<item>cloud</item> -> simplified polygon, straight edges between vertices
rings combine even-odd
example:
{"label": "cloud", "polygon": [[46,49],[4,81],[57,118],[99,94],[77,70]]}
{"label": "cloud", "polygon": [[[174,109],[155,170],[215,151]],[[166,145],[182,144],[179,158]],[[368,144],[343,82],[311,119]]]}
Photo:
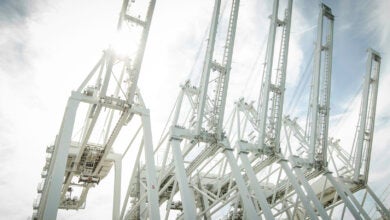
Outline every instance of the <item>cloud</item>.
{"label": "cloud", "polygon": [[[87,0],[52,1],[2,0],[0,4],[0,77],[0,165],[5,168],[0,173],[1,194],[5,197],[0,204],[0,213],[5,217],[11,219],[24,219],[32,213],[32,201],[36,194],[35,186],[39,181],[39,175],[44,162],[45,148],[53,139],[58,130],[67,99],[72,89],[76,88],[97,60],[108,44],[110,34],[115,28],[120,1],[110,2],[98,0],[92,4]],[[212,1],[196,1],[186,2],[178,0],[157,2],[146,53],[139,84],[147,106],[151,109],[154,140],[158,138],[179,90],[178,84],[187,78],[202,42],[211,17]],[[390,32],[386,9],[390,7],[387,0],[376,0],[371,4],[365,3],[366,8],[356,8],[364,1],[350,5],[350,1],[341,5],[332,2],[336,16],[336,25],[335,42],[338,42],[334,54],[340,54],[343,48],[346,54],[335,56],[334,77],[333,86],[338,88],[332,96],[332,114],[338,114],[345,108],[344,101],[350,99],[356,86],[343,91],[347,80],[358,83],[362,80],[354,75],[356,65],[364,74],[364,49],[370,45],[366,42],[359,39],[368,37],[374,48],[383,52],[383,67],[378,102],[377,125],[381,125],[375,135],[373,157],[379,157],[387,148],[388,123],[390,103],[385,96],[390,92],[385,85],[390,83],[388,61],[386,50],[390,46],[387,40]],[[228,97],[228,107],[232,107],[232,102],[242,95],[256,100],[258,95],[263,50],[268,31],[270,8],[270,2],[242,1],[240,11],[237,37]],[[302,73],[311,54],[316,31],[317,13],[317,1],[294,1],[294,7],[288,71],[288,93],[292,93],[297,84],[302,78]],[[95,219],[110,218],[112,177],[112,172],[100,185],[92,189],[87,201],[87,209],[79,211],[60,211],[59,219]],[[386,160],[372,160],[372,181],[376,184],[390,178],[380,178],[380,167],[387,165]],[[361,53],[350,59],[350,49],[342,46],[348,43],[354,44]],[[344,125],[349,131],[356,126],[356,121],[352,120]],[[300,103],[298,107],[305,110],[307,106]],[[204,55],[202,51],[199,62],[200,66]],[[345,139],[348,135],[343,132],[340,136]],[[347,78],[338,78],[348,73]],[[249,85],[243,88],[247,80]]]}
{"label": "cloud", "polygon": [[[20,71],[24,66],[28,66],[28,60],[25,54],[26,49],[29,38],[27,27],[27,22],[30,17],[34,12],[33,5],[30,1],[19,1],[6,0],[0,2],[0,26],[3,26],[0,30],[0,66],[6,74],[16,73]],[[23,63],[25,65],[17,65],[17,62]]]}
{"label": "cloud", "polygon": [[0,2],[0,24],[6,24],[13,23],[11,24],[20,23],[24,23],[33,12],[34,10],[35,3],[32,2],[27,0],[4,0]]}
{"label": "cloud", "polygon": [[374,0],[370,6],[367,11],[369,11],[368,16],[363,20],[364,22],[364,27],[366,28],[367,32],[371,33],[370,35],[372,41],[378,40],[376,44],[378,44],[378,46],[384,46],[389,44],[388,40],[390,36],[390,25],[388,21],[389,16],[387,10],[390,6],[390,2],[385,0]]}

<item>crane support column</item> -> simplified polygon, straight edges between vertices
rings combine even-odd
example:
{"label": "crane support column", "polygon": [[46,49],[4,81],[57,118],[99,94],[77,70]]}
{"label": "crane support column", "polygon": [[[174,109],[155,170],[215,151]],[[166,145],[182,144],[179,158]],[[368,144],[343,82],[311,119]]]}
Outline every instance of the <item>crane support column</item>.
{"label": "crane support column", "polygon": [[273,216],[272,212],[264,194],[263,190],[261,190],[259,183],[249,161],[248,156],[246,152],[240,152],[239,155],[242,162],[242,165],[245,169],[249,179],[252,190],[254,190],[256,197],[259,202],[265,217],[265,219],[275,219]]}
{"label": "crane support column", "polygon": [[295,166],[293,169],[295,172],[298,179],[304,188],[308,196],[313,202],[317,211],[322,218],[323,219],[330,219],[330,218],[327,214],[323,206],[318,199],[310,185],[306,179],[300,167],[299,166]]}
{"label": "crane support column", "polygon": [[347,197],[341,184],[342,183],[337,182],[332,175],[332,173],[330,172],[328,172],[324,174],[329,181],[334,187],[336,189],[337,193],[341,198],[345,204],[348,208],[351,213],[354,217],[356,219],[361,219],[359,212],[356,209],[351,202]]}
{"label": "crane support column", "polygon": [[149,210],[149,217],[156,220],[160,219],[159,206],[157,177],[156,176],[156,170],[154,158],[152,138],[151,125],[149,111],[148,109],[144,109],[144,113],[141,116],[144,135],[143,142],[144,140],[144,151],[145,157],[146,173],[147,187],[147,191]]}
{"label": "crane support column", "polygon": [[42,195],[42,197],[47,196],[46,200],[42,200],[43,204],[39,207],[43,210],[38,212],[38,214],[42,214],[42,216],[37,218],[47,220],[56,219],[61,195],[62,185],[64,180],[64,176],[68,154],[69,148],[70,147],[74,124],[77,110],[80,102],[72,97],[70,97],[68,101],[60,131],[57,137],[56,144],[54,148],[53,161],[49,171],[48,179],[47,184],[48,184],[46,193]]}
{"label": "crane support column", "polygon": [[310,217],[310,219],[318,219],[318,217],[310,203],[310,202],[304,192],[300,186],[300,185],[294,174],[292,173],[291,169],[288,165],[287,160],[283,159],[282,158],[279,162],[282,168],[285,172],[287,176],[297,193],[307,212]]}
{"label": "crane support column", "polygon": [[117,155],[114,161],[115,171],[114,187],[113,204],[113,212],[112,216],[113,220],[119,220],[120,214],[121,188],[121,178],[122,160],[121,155]]}
{"label": "crane support column", "polygon": [[[376,106],[378,90],[378,85],[380,70],[381,58],[379,53],[370,48],[368,51],[368,55],[366,67],[366,73],[363,87],[363,91],[360,111],[357,141],[357,147],[355,163],[354,177],[354,181],[359,181],[362,176],[364,183],[367,183],[368,177],[371,153],[375,123]],[[362,174],[361,168],[364,162],[364,169]],[[364,158],[363,156],[363,152],[365,152]]]}
{"label": "crane support column", "polygon": [[196,134],[200,134],[202,126],[204,116],[204,112],[207,99],[207,95],[209,79],[212,65],[212,60],[214,51],[214,47],[216,39],[217,30],[219,14],[220,12],[221,0],[215,0],[214,8],[211,23],[208,41],[206,53],[201,80],[200,89],[201,90],[199,99],[199,103],[197,111],[197,121]]}
{"label": "crane support column", "polygon": [[[280,151],[280,133],[282,121],[283,105],[285,86],[288,54],[292,11],[292,0],[288,0],[288,4],[285,13],[285,17],[283,21],[278,18],[279,4],[279,0],[274,0],[273,11],[271,18],[266,55],[265,69],[260,93],[258,101],[258,114],[257,118],[259,130],[258,141],[260,150],[267,154],[273,154]],[[278,28],[282,28],[280,47],[279,53],[274,52],[275,44],[275,40]],[[274,59],[278,59],[276,70],[273,69]]]}
{"label": "crane support column", "polygon": [[172,138],[171,142],[173,157],[174,157],[175,173],[176,178],[179,186],[180,193],[182,200],[183,209],[184,217],[185,220],[196,219],[196,210],[195,199],[192,190],[190,189],[185,169],[184,165],[184,161],[180,147],[181,139]]}
{"label": "crane support column", "polygon": [[[330,100],[331,80],[332,62],[333,40],[333,30],[334,16],[330,8],[324,4],[321,4],[320,13],[318,23],[318,29],[315,52],[314,68],[312,81],[313,85],[310,97],[310,119],[309,126],[310,124],[309,155],[309,163],[313,165],[316,160],[320,166],[327,166],[327,150]],[[325,19],[328,24],[327,28],[324,28],[325,24]]]}
{"label": "crane support column", "polygon": [[224,149],[224,153],[226,157],[232,171],[233,177],[235,180],[238,187],[241,200],[245,209],[246,217],[248,219],[258,219],[260,215],[257,215],[255,207],[250,198],[251,198],[248,189],[242,176],[236,160],[233,155],[232,149]]}

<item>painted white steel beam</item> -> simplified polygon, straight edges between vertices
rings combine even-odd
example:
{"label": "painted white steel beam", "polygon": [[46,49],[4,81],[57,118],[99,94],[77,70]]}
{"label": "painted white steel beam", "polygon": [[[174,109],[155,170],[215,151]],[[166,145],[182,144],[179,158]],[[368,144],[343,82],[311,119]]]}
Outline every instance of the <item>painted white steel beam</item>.
{"label": "painted white steel beam", "polygon": [[[354,180],[359,181],[361,175],[363,176],[363,180],[366,184],[368,180],[369,166],[371,157],[371,153],[375,123],[375,119],[378,90],[379,75],[380,71],[381,58],[378,52],[377,52],[372,49],[368,49],[368,54],[366,68],[366,73],[364,82],[363,86],[361,106],[359,116],[358,134],[356,144],[356,153],[354,175]],[[361,171],[362,165],[364,161],[365,165],[363,173]],[[365,151],[365,157],[363,157],[363,151]]]}
{"label": "painted white steel beam", "polygon": [[271,90],[271,86],[273,62],[274,55],[275,41],[278,18],[279,0],[274,0],[272,16],[271,17],[271,23],[268,35],[268,41],[266,53],[266,67],[261,88],[261,95],[259,95],[258,107],[259,117],[259,130],[260,130],[258,139],[260,145],[260,149],[264,149],[264,140],[266,133],[267,115],[268,111],[269,99],[269,95]]}
{"label": "painted white steel beam", "polygon": [[195,200],[193,192],[190,188],[188,181],[188,179],[184,165],[184,161],[180,147],[181,140],[180,139],[176,139],[172,138],[170,142],[171,142],[172,151],[174,160],[175,169],[175,173],[176,179],[178,183],[180,193],[182,200],[184,219],[187,220],[196,219],[196,209]]}
{"label": "painted white steel beam", "polygon": [[56,141],[56,146],[54,147],[53,162],[50,173],[48,176],[47,187],[47,193],[42,195],[47,197],[44,198],[39,211],[42,215],[42,219],[49,220],[56,219],[61,195],[62,186],[64,178],[65,169],[68,156],[69,146],[70,148],[74,124],[76,116],[77,109],[79,105],[79,101],[70,98],[68,101],[59,134]]}
{"label": "painted white steel beam", "polygon": [[360,215],[356,208],[353,205],[349,199],[348,199],[344,190],[340,183],[335,180],[331,172],[328,172],[324,174],[326,177],[335,188],[336,190],[338,195],[340,196],[344,203],[348,208],[351,213],[354,217],[356,219],[361,219]]}
{"label": "painted white steel beam", "polygon": [[323,219],[330,219],[323,206],[318,199],[310,185],[306,179],[300,167],[295,166],[293,169],[295,172],[298,179],[304,188],[307,194],[310,199],[314,204],[317,211],[322,218]]}
{"label": "painted white steel beam", "polygon": [[[271,17],[268,39],[264,74],[258,101],[258,113],[257,117],[259,134],[258,139],[259,148],[263,151],[267,150],[263,153],[271,154],[280,152],[280,134],[282,119],[284,94],[285,88],[289,43],[291,24],[292,8],[293,0],[288,0],[284,20],[280,20],[278,17],[279,9],[279,0],[274,0],[273,11]],[[279,53],[275,52],[276,37],[278,28],[282,28],[280,47]],[[278,59],[277,67],[273,67],[274,59]]]}
{"label": "painted white steel beam", "polygon": [[232,171],[233,177],[234,178],[238,188],[240,197],[243,204],[247,219],[256,219],[260,218],[256,211],[255,207],[251,199],[251,196],[249,192],[245,182],[244,179],[241,174],[240,169],[237,164],[237,160],[234,157],[232,150],[224,148],[226,149],[223,152],[226,157],[230,167]]}
{"label": "painted white steel beam", "polygon": [[122,166],[122,160],[121,155],[118,155],[114,162],[115,169],[114,184],[113,203],[113,208],[112,219],[115,220],[119,220],[120,218],[120,211],[121,191],[121,186]]}
{"label": "painted white steel beam", "polygon": [[233,52],[235,39],[238,16],[240,4],[240,0],[232,0],[231,13],[229,19],[227,34],[225,41],[225,49],[223,54],[222,63],[223,70],[219,74],[217,87],[215,92],[214,103],[215,125],[216,127],[214,129],[217,136],[222,137],[226,101],[227,94],[229,82],[230,74]]}
{"label": "painted white steel beam", "polygon": [[260,206],[265,217],[265,219],[275,219],[269,205],[267,201],[264,193],[261,189],[258,181],[249,161],[247,153],[241,152],[239,155],[242,162],[242,165],[246,171],[248,178],[249,178],[250,186],[255,193],[256,197],[260,204]]}
{"label": "painted white steel beam", "polygon": [[296,177],[292,172],[290,167],[288,165],[287,160],[281,159],[279,162],[282,168],[286,174],[290,182],[293,186],[295,191],[299,197],[306,211],[307,211],[310,218],[311,219],[319,219],[313,208],[310,203],[306,195],[300,186],[300,185]]}
{"label": "painted white steel beam", "polygon": [[143,129],[144,155],[145,154],[146,177],[147,183],[147,193],[149,209],[148,208],[149,214],[149,218],[158,220],[160,219],[158,191],[158,185],[157,180],[155,163],[153,150],[152,135],[150,117],[149,110],[145,109],[143,114],[141,116],[142,123]]}
{"label": "painted white steel beam", "polygon": [[214,8],[211,23],[206,52],[200,85],[199,87],[200,89],[199,103],[197,111],[197,121],[196,134],[200,134],[203,123],[204,113],[207,100],[207,95],[210,72],[212,65],[214,49],[216,38],[218,22],[219,14],[220,12],[221,0],[215,0]]}
{"label": "painted white steel beam", "polygon": [[[328,132],[329,120],[330,100],[331,78],[332,61],[333,41],[333,29],[334,17],[329,7],[322,3],[318,20],[318,28],[315,52],[314,67],[312,83],[313,83],[310,98],[310,123],[309,150],[309,163],[313,164],[317,161],[320,161],[322,166],[327,166],[327,152]],[[324,22],[328,21],[328,25],[326,28]],[[325,35],[325,44],[323,44],[324,40],[324,33]]]}
{"label": "painted white steel beam", "polygon": [[147,10],[145,21],[142,21],[146,24],[143,27],[143,28],[140,40],[138,44],[137,54],[134,59],[131,71],[131,78],[132,83],[128,89],[126,96],[129,103],[130,104],[132,104],[135,95],[138,87],[137,87],[139,75],[140,73],[143,59],[147,41],[149,35],[149,31],[152,20],[154,10],[156,2],[156,0],[150,0]]}

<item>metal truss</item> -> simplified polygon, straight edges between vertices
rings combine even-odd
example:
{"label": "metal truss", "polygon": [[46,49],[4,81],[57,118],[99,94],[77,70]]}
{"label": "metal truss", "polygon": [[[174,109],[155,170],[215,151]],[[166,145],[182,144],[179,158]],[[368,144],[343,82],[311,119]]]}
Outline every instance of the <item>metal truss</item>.
{"label": "metal truss", "polygon": [[[39,195],[34,206],[33,219],[56,219],[58,209],[85,209],[86,199],[90,188],[96,186],[110,171],[113,165],[115,169],[115,177],[112,219],[120,219],[120,207],[122,158],[126,155],[133,141],[119,153],[114,151],[116,145],[115,141],[124,135],[128,136],[128,130],[124,129],[131,124],[140,123],[138,131],[129,131],[137,136],[142,127],[143,135],[142,148],[145,155],[146,171],[146,189],[149,202],[147,208],[149,217],[157,220],[159,216],[157,185],[149,111],[145,106],[137,87],[138,79],[155,4],[155,0],[152,0],[148,3],[137,3],[124,0],[118,24],[118,37],[131,36],[134,41],[124,42],[120,49],[124,49],[125,54],[120,54],[114,44],[105,51],[102,57],[76,91],[73,91],[68,101],[61,127],[54,144],[47,149],[48,155],[46,163],[43,169],[43,182],[38,190]],[[134,13],[133,8],[138,8],[137,14]],[[138,47],[132,50],[134,42]],[[134,116],[139,116],[138,122]],[[117,151],[121,147],[116,146]],[[136,163],[133,167],[139,167]],[[123,209],[127,208],[125,203]]]}
{"label": "metal truss", "polygon": [[[309,143],[310,147],[309,149],[308,162],[316,166],[326,166],[327,158],[327,140],[329,119],[331,79],[332,62],[333,40],[333,29],[334,17],[329,7],[323,4],[322,3],[319,17],[317,38],[315,51],[314,68],[312,83],[312,89],[310,99],[310,115],[308,123]],[[327,28],[323,27],[327,25]]]}
{"label": "metal truss", "polygon": [[[341,200],[350,211],[355,218],[360,218],[369,219],[368,210],[369,207],[363,205],[369,196],[371,201],[376,206],[379,213],[384,219],[388,218],[389,212],[367,184],[368,176],[368,169],[372,144],[374,123],[375,119],[375,111],[380,65],[380,55],[372,49],[368,49],[367,68],[363,88],[357,133],[357,138],[362,141],[357,141],[352,151],[355,154],[351,155],[347,152],[339,145],[339,141],[329,137],[327,143],[327,150],[330,166],[326,168],[327,172],[324,176],[313,182],[312,186],[315,190],[316,194],[320,195],[321,201],[326,207],[334,207],[334,204],[339,204]],[[296,120],[292,120],[287,116],[284,120],[285,131],[288,142],[295,142],[290,138],[295,137],[300,147],[287,150],[290,152],[296,152],[296,154],[301,155],[309,149],[309,144],[308,139],[304,134],[304,129],[297,124]],[[362,200],[359,204],[353,193],[360,192]],[[366,165],[364,169],[356,169],[357,165],[363,163]],[[360,151],[364,149],[365,154],[363,158]],[[367,135],[363,140],[362,134]],[[334,172],[334,177],[329,171]],[[342,217],[346,209],[344,208]]]}
{"label": "metal truss", "polygon": [[[138,47],[131,49],[130,41],[125,55],[119,53],[112,47],[105,51],[102,57],[78,89],[74,91],[68,101],[60,131],[53,145],[47,148],[49,156],[42,173],[43,183],[38,188],[39,197],[34,207],[34,219],[55,219],[58,209],[84,209],[90,187],[95,187],[110,171],[114,165],[115,173],[113,219],[160,219],[160,213],[164,219],[342,219],[352,217],[356,219],[371,219],[370,204],[374,204],[376,211],[383,219],[390,219],[389,211],[367,184],[372,146],[381,57],[378,52],[369,48],[366,74],[355,144],[351,153],[347,153],[337,140],[328,136],[332,63],[334,17],[330,8],[324,4],[320,5],[308,121],[305,128],[301,127],[296,120],[283,115],[283,111],[293,0],[273,0],[263,78],[257,103],[238,100],[231,116],[224,120],[225,109],[240,2],[239,0],[231,0],[230,14],[227,19],[222,16],[221,0],[215,0],[201,77],[199,85],[195,86],[189,81],[183,84],[173,110],[173,117],[168,120],[169,127],[154,150],[153,146],[150,117],[137,86],[142,61],[155,4],[155,0],[146,3],[124,0],[118,24],[118,33],[136,40]],[[125,197],[121,199],[122,161],[131,147],[138,144],[138,147]],[[224,49],[220,52],[216,46],[221,34],[225,34]],[[130,140],[122,149],[118,140]],[[137,14],[132,13],[133,6],[138,9]]]}
{"label": "metal truss", "polygon": [[[221,60],[217,61],[215,49],[215,44],[219,21],[221,0],[216,0],[214,7],[202,75],[199,87],[191,86],[189,82],[184,85],[178,99],[178,103],[175,107],[175,114],[171,123],[171,128],[167,136],[165,154],[159,175],[160,185],[160,203],[166,202],[166,220],[171,215],[170,210],[174,207],[178,210],[182,210],[180,216],[186,219],[193,219],[201,217],[209,220],[213,214],[210,208],[210,200],[218,199],[209,187],[204,181],[213,180],[214,172],[209,169],[209,160],[213,158],[222,158],[225,168],[219,171],[224,174],[228,167],[240,197],[241,204],[245,207],[247,217],[251,219],[257,218],[253,203],[238,166],[231,147],[222,129],[228,83],[230,73],[236,27],[240,1],[233,0],[228,21],[224,49]],[[180,202],[173,201],[176,192],[180,193]],[[187,121],[186,114],[187,110],[191,118]],[[185,105],[183,98],[187,98],[189,102]],[[172,157],[167,157],[171,151]]]}

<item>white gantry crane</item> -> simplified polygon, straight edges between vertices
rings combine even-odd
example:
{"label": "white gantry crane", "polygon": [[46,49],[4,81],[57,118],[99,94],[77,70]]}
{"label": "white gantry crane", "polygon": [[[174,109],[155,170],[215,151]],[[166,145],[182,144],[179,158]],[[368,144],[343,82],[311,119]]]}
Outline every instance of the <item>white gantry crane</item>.
{"label": "white gantry crane", "polygon": [[[120,212],[121,178],[122,159],[127,153],[142,128],[143,138],[139,151],[145,154],[145,173],[148,203],[146,208],[151,218],[158,219],[159,215],[157,181],[153,151],[149,111],[144,104],[137,85],[155,4],[155,0],[140,2],[124,0],[118,24],[117,40],[127,39],[116,48],[116,42],[104,52],[102,57],[77,90],[73,91],[68,101],[60,130],[53,145],[47,148],[48,155],[42,174],[43,181],[38,187],[38,197],[34,204],[33,219],[56,219],[58,209],[81,209],[85,207],[86,199],[90,188],[98,184],[110,171],[113,165],[115,169],[115,180],[112,219],[119,219]],[[128,146],[115,141],[121,136],[130,137],[133,132],[134,137]],[[140,127],[129,131],[124,127]],[[141,154],[138,153],[137,163]],[[140,120],[136,120],[138,115]],[[136,163],[135,167],[139,167]]]}
{"label": "white gantry crane", "polygon": [[[266,219],[272,219],[275,217],[304,218],[307,216],[311,219],[317,219],[320,217],[324,219],[329,219],[328,215],[316,196],[309,183],[306,177],[307,173],[313,176],[318,175],[318,170],[309,169],[303,170],[301,166],[297,166],[289,163],[287,156],[282,150],[280,134],[283,118],[283,104],[285,88],[288,48],[292,9],[292,1],[287,1],[287,7],[284,14],[285,16],[283,20],[278,19],[279,5],[279,0],[275,0],[274,3],[267,48],[266,58],[257,111],[252,104],[247,104],[242,98],[236,103],[235,116],[237,119],[237,137],[232,137],[237,139],[237,144],[242,166],[246,172],[251,186],[255,192],[263,189],[268,202],[268,206],[273,210],[262,210],[259,213],[264,215]],[[275,51],[277,30],[281,33],[279,51]],[[331,15],[329,9],[324,7],[320,14],[327,13]],[[265,203],[263,199],[257,196],[260,203]],[[323,22],[324,17],[320,15],[320,22]],[[241,119],[241,114],[245,117],[243,123]],[[251,124],[247,128],[247,121]],[[319,28],[322,34],[322,27]],[[259,181],[258,177],[263,178]],[[274,62],[274,58],[278,59]],[[307,160],[307,164],[311,163]]]}
{"label": "white gantry crane", "polygon": [[[226,37],[223,51],[216,51],[217,31],[222,32],[219,25],[223,21],[219,20],[221,9],[221,0],[215,0],[202,74],[199,86],[192,86],[189,81],[183,86],[176,105],[170,129],[165,138],[165,153],[159,172],[160,194],[160,203],[166,203],[166,219],[172,215],[171,209],[183,210],[181,214],[185,219],[192,219],[201,218],[210,219],[212,214],[210,208],[210,199],[213,195],[208,195],[208,191],[220,191],[222,187],[210,189],[209,186],[218,186],[214,183],[215,179],[209,160],[220,157],[225,158],[229,167],[241,200],[247,212],[249,218],[253,219],[257,217],[249,192],[234,156],[233,150],[222,128],[230,73],[236,29],[240,0],[233,0],[227,24]],[[176,192],[180,194],[179,201],[174,201]],[[225,181],[229,179],[230,175],[222,175]]]}
{"label": "white gantry crane", "polygon": [[[201,76],[198,86],[187,80],[182,86],[167,127],[155,149],[153,149],[149,111],[143,102],[137,83],[155,4],[155,0],[147,1],[132,1],[124,0],[118,24],[118,36],[125,40],[125,54],[119,53],[114,46],[105,51],[102,57],[85,80],[69,99],[61,128],[54,145],[47,148],[48,156],[42,175],[44,181],[38,187],[39,196],[34,205],[34,219],[56,219],[57,209],[80,209],[85,207],[88,190],[98,184],[114,166],[115,171],[113,219],[160,219],[160,215],[165,219],[340,219],[348,218],[368,219],[372,216],[390,219],[389,211],[368,185],[368,177],[375,121],[375,116],[381,58],[378,52],[369,49],[358,124],[354,144],[350,153],[340,146],[339,141],[328,136],[332,63],[334,17],[330,8],[324,4],[320,4],[308,115],[305,128],[301,127],[297,120],[283,115],[283,111],[293,4],[293,0],[274,0],[270,24],[262,81],[257,103],[245,101],[243,97],[236,102],[231,116],[224,120],[227,92],[232,62],[240,0],[232,0],[228,18],[224,18],[220,0],[215,0]],[[122,160],[133,145],[138,147],[125,197],[121,199],[121,180]]]}
{"label": "white gantry crane", "polygon": [[[353,173],[353,167],[359,167],[360,163],[369,163],[373,127],[375,112],[377,86],[375,84],[379,74],[380,59],[379,54],[370,49],[367,67],[367,74],[364,89],[358,132],[366,134],[365,143],[365,150],[362,150],[363,141],[357,142],[355,158],[350,156],[332,138],[328,138],[328,133],[332,47],[333,25],[334,18],[329,7],[322,4],[319,17],[317,40],[315,52],[315,60],[310,98],[309,122],[306,131],[287,115],[283,120],[285,134],[284,147],[280,146],[281,129],[280,124],[282,113],[283,102],[277,100],[283,100],[285,69],[280,65],[273,71],[268,69],[268,65],[273,65],[270,47],[275,43],[272,21],[267,48],[266,64],[259,101],[258,111],[254,108],[253,103],[248,103],[241,99],[236,102],[236,109],[232,118],[230,127],[237,122],[236,136],[238,149],[243,169],[247,171],[247,179],[254,179],[253,174],[261,179],[257,182],[261,189],[265,189],[265,193],[272,208],[273,215],[291,219],[309,218],[314,219],[318,218],[327,219],[345,215],[345,206],[349,209],[352,216],[358,219],[369,219],[364,204],[368,193],[371,197],[372,203],[376,203],[380,213],[385,219],[390,215],[381,202],[368,186],[364,174],[359,176],[363,179],[355,180],[346,178],[345,173]],[[282,35],[278,64],[283,64],[285,60],[283,40],[286,38]],[[353,193],[361,189],[365,189],[362,202],[358,202]],[[336,175],[332,175],[327,167],[329,159],[332,162]],[[333,210],[341,203],[345,204],[342,214]],[[364,115],[370,112],[369,121],[365,121]],[[276,20],[275,15],[277,3],[274,3],[274,13],[272,18]],[[361,151],[365,152],[365,158],[358,158]],[[263,214],[268,218],[267,210],[263,210]],[[364,172],[369,173],[366,166]],[[351,164],[354,158],[356,164]],[[327,156],[328,150],[332,155]],[[368,126],[365,131],[363,125]],[[364,100],[370,97],[370,101]],[[344,171],[348,167],[348,172]]]}
{"label": "white gantry crane", "polygon": [[[343,203],[344,207],[341,212],[333,215],[344,218],[347,207],[352,216],[357,219],[370,219],[368,210],[370,205],[367,201],[377,207],[378,215],[384,219],[388,219],[390,215],[389,211],[384,205],[378,197],[367,184],[373,136],[373,131],[375,119],[375,112],[380,66],[380,54],[372,49],[368,49],[367,68],[363,85],[362,100],[360,108],[359,118],[355,143],[352,149],[353,155],[349,154],[345,149],[340,146],[339,141],[331,137],[327,137],[328,141],[327,147],[329,166],[324,168],[324,175],[312,181],[311,185],[314,191],[330,214],[333,214],[333,210],[338,204]],[[299,126],[295,119],[293,120],[286,116],[284,120],[285,131],[288,142],[294,142],[294,137],[298,147],[289,147],[290,152],[296,151],[298,156],[304,153],[301,150],[309,152],[310,144],[303,128]],[[354,193],[360,193],[361,201],[358,200]],[[364,157],[361,153],[364,152]]]}

